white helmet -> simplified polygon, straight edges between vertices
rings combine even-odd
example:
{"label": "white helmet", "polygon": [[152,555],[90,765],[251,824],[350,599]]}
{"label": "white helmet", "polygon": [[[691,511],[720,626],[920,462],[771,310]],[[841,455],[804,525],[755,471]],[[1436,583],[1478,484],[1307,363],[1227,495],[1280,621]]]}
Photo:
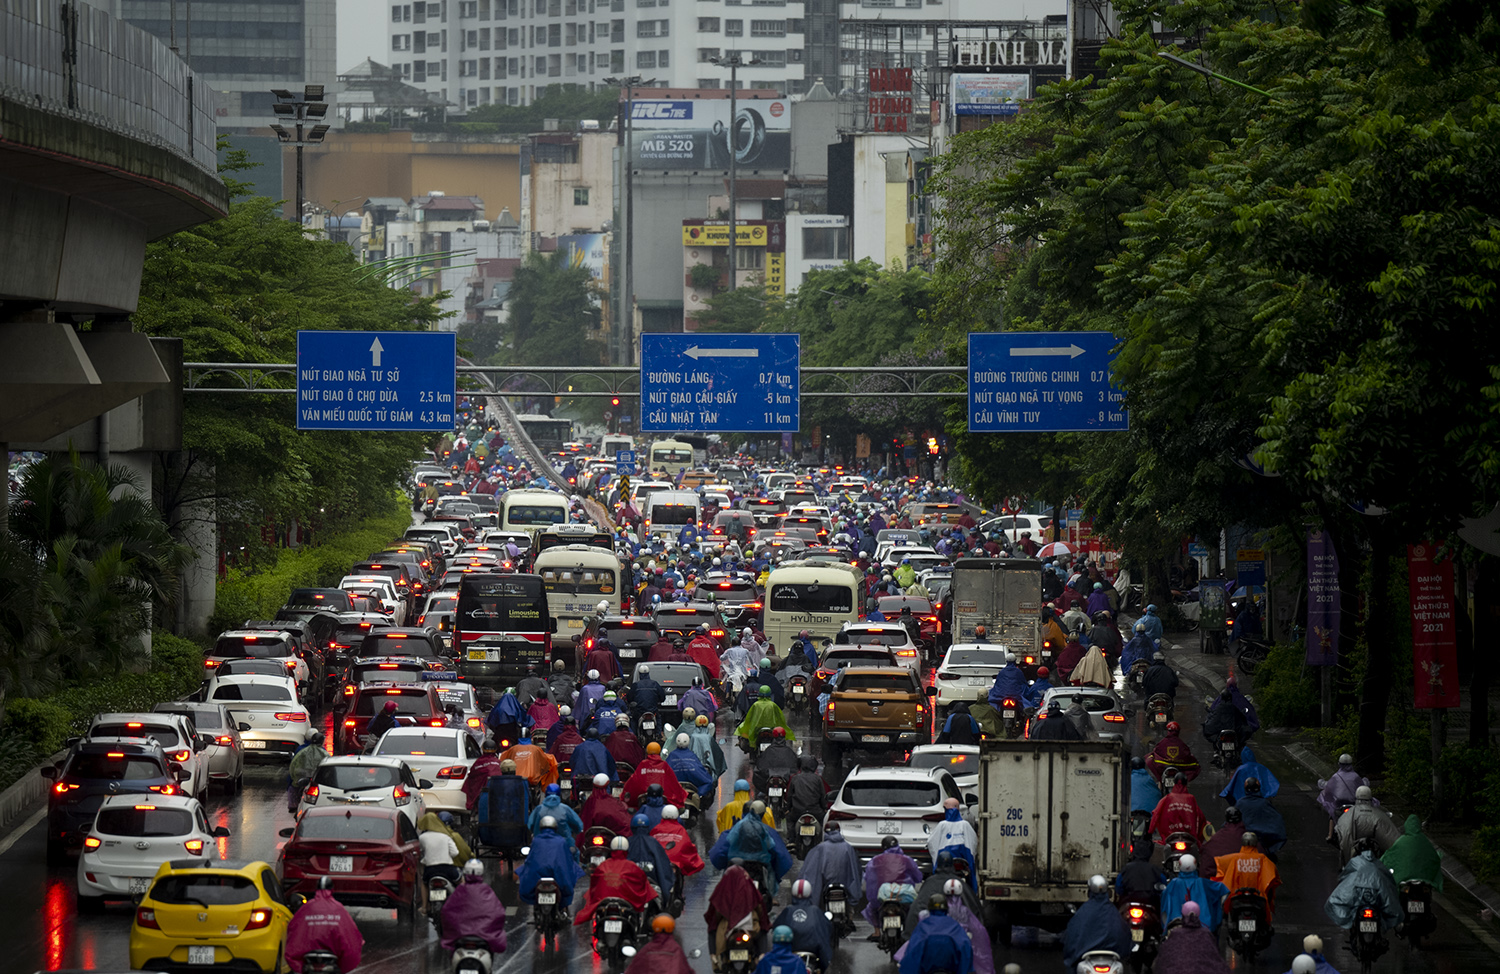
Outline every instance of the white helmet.
{"label": "white helmet", "polygon": [[958,897],[962,895],[963,891],[963,882],[956,878],[945,881],[942,892],[949,897]]}
{"label": "white helmet", "polygon": [[1316,961],[1309,954],[1299,954],[1293,961],[1291,967],[1292,974],[1315,974],[1317,967]]}
{"label": "white helmet", "polygon": [[602,600],[597,603],[596,610],[599,614],[603,614],[607,612],[610,606],[609,600]]}
{"label": "white helmet", "polygon": [[588,679],[597,681],[600,677],[599,671],[596,669],[590,669],[587,674]]}
{"label": "white helmet", "polygon": [[638,666],[637,673],[638,676],[647,676],[650,672],[650,668],[649,664],[643,663]]}
{"label": "white helmet", "polygon": [[593,781],[594,787],[599,788],[607,787],[609,784],[609,779],[607,775],[603,773],[599,773],[594,776]]}
{"label": "white helmet", "polygon": [[559,717],[566,717],[571,716],[572,710],[570,706],[564,704],[559,709]]}
{"label": "white helmet", "polygon": [[628,839],[622,836],[617,836],[610,842],[610,849],[613,851],[628,851],[629,847],[629,843]]}
{"label": "white helmet", "polygon": [[551,828],[555,829],[557,825],[557,820],[551,816],[545,816],[541,819],[539,824],[541,828]]}
{"label": "white helmet", "polygon": [[791,892],[794,899],[807,899],[811,897],[813,893],[813,887],[810,881],[803,879],[799,879],[793,884]]}
{"label": "white helmet", "polygon": [[484,870],[483,864],[478,858],[471,858],[465,864],[463,868],[464,875],[469,876],[483,876]]}
{"label": "white helmet", "polygon": [[680,733],[676,735],[675,742],[676,749],[684,749],[690,747],[691,742],[689,736],[685,733]]}
{"label": "white helmet", "polygon": [[675,820],[679,818],[679,810],[674,804],[666,804],[662,810],[662,819]]}
{"label": "white helmet", "polygon": [[1177,866],[1178,872],[1196,871],[1197,865],[1196,858],[1190,854],[1185,854],[1179,858]]}

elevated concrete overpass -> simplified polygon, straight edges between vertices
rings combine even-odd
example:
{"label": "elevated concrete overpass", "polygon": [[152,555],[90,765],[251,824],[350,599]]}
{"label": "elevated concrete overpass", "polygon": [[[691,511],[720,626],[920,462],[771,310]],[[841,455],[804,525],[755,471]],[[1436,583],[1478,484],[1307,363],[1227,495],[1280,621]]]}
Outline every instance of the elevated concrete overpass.
{"label": "elevated concrete overpass", "polygon": [[[0,351],[0,444],[41,443],[150,392],[175,385],[145,336],[130,331],[127,315],[137,307],[146,242],[227,214],[228,193],[216,173],[215,131],[209,87],[196,84],[186,65],[159,40],[77,0],[46,4],[30,0],[0,0]],[[93,319],[95,327],[80,333],[74,325]]]}

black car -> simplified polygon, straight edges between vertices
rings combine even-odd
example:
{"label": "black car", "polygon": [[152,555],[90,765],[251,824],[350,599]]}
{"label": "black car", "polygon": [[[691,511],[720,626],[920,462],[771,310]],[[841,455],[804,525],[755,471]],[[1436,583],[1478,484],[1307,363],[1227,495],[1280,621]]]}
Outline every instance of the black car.
{"label": "black car", "polygon": [[646,660],[651,646],[659,639],[659,629],[649,617],[639,616],[605,615],[591,620],[589,627],[585,632],[580,650],[579,666],[601,636],[605,637],[616,652],[623,668],[629,670],[632,664]]}
{"label": "black car", "polygon": [[114,794],[176,794],[183,775],[181,767],[174,768],[158,742],[139,738],[103,738],[75,743],[62,764],[39,769],[42,777],[53,782],[48,791],[47,859],[52,864],[62,863],[68,851],[78,849],[105,798]]}
{"label": "black car", "polygon": [[432,669],[448,669],[450,661],[447,643],[436,631],[423,628],[393,628],[373,629],[366,635],[357,652],[357,657],[388,656],[404,656],[420,658]]}
{"label": "black car", "polygon": [[313,609],[337,613],[354,611],[350,598],[350,593],[338,588],[299,588],[292,590],[285,604],[285,609]]}

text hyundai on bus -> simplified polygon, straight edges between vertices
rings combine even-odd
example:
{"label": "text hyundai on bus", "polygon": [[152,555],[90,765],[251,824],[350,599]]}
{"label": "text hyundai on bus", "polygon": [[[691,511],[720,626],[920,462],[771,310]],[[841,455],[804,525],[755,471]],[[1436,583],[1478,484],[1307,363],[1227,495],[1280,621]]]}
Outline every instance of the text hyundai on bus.
{"label": "text hyundai on bus", "polygon": [[528,665],[547,666],[551,662],[553,625],[543,579],[536,574],[466,574],[460,582],[454,624],[460,679],[475,683],[514,683],[524,676]]}

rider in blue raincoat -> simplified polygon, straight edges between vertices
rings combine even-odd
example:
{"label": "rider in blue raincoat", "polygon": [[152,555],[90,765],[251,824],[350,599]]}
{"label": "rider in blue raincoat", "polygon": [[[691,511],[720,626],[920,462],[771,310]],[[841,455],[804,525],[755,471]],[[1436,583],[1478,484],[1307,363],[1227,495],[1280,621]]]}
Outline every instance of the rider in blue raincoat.
{"label": "rider in blue raincoat", "polygon": [[763,822],[754,816],[747,814],[720,836],[710,851],[709,860],[718,869],[727,869],[732,859],[760,862],[770,874],[769,879],[775,885],[794,863],[786,847],[784,841],[776,830],[765,826]]}
{"label": "rider in blue raincoat", "polygon": [[967,974],[973,967],[973,949],[968,932],[947,914],[947,899],[940,894],[932,897],[928,907],[928,915],[917,925],[906,947],[899,969],[901,974],[932,974],[937,971],[947,971],[953,974]]}
{"label": "rider in blue raincoat", "polygon": [[533,809],[527,820],[527,825],[534,836],[540,828],[541,819],[551,816],[555,821],[555,831],[566,840],[570,848],[574,845],[576,836],[583,828],[581,820],[576,811],[561,802],[560,794],[556,785],[549,785],[541,802]]}
{"label": "rider in blue raincoat", "polygon": [[1250,745],[1245,745],[1240,752],[1240,763],[1233,776],[1220,794],[1232,804],[1237,803],[1246,793],[1244,782],[1252,777],[1260,782],[1262,797],[1268,799],[1273,797],[1279,792],[1279,782],[1270,769],[1256,761]]}
{"label": "rider in blue raincoat", "polygon": [[575,748],[572,755],[573,777],[578,781],[590,781],[597,774],[605,774],[613,783],[618,781],[616,762],[600,739],[596,728],[589,728],[586,735],[586,740]]}
{"label": "rider in blue raincoat", "polygon": [[661,891],[662,904],[667,905],[671,904],[675,883],[674,866],[666,851],[657,839],[650,835],[652,824],[646,815],[638,813],[631,819],[632,831],[629,840],[628,860],[634,862],[646,871],[648,879]]}
{"label": "rider in blue raincoat", "polygon": [[1404,916],[1398,889],[1388,869],[1375,857],[1372,851],[1366,849],[1359,852],[1344,865],[1337,885],[1325,903],[1325,914],[1338,926],[1346,930],[1353,927],[1359,910],[1366,906],[1374,906],[1381,929],[1392,928],[1402,921]]}
{"label": "rider in blue raincoat", "polygon": [[1028,688],[1028,684],[1024,674],[1019,666],[1015,665],[1013,655],[1007,654],[1007,663],[998,670],[987,699],[990,706],[998,709],[1005,698],[1022,700]]}
{"label": "rider in blue raincoat", "polygon": [[1064,966],[1070,971],[1075,968],[1085,953],[1096,950],[1112,951],[1122,958],[1128,958],[1131,952],[1131,937],[1129,929],[1116,906],[1111,902],[1108,881],[1101,875],[1095,875],[1089,881],[1089,899],[1078,907],[1062,935],[1063,958]]}
{"label": "rider in blue raincoat", "polygon": [[1178,861],[1178,875],[1169,880],[1160,897],[1162,917],[1174,917],[1180,915],[1184,903],[1190,900],[1200,905],[1202,925],[1212,932],[1216,932],[1222,917],[1222,901],[1230,892],[1225,885],[1214,880],[1205,879],[1198,874],[1196,858],[1190,855],[1184,855]]}
{"label": "rider in blue raincoat", "polygon": [[679,733],[676,737],[674,749],[665,757],[668,764],[684,788],[694,790],[701,796],[705,796],[713,790],[718,780],[704,765],[702,761],[692,749],[689,734]]}
{"label": "rider in blue raincoat", "polygon": [[507,725],[514,725],[517,735],[521,728],[530,726],[533,719],[521,708],[518,698],[511,692],[502,693],[487,718],[486,723],[493,730],[498,730]]}
{"label": "rider in blue raincoat", "polygon": [[529,853],[517,872],[520,898],[525,902],[535,904],[535,890],[539,879],[550,877],[558,884],[560,897],[559,902],[564,908],[571,902],[577,882],[584,873],[574,859],[574,845],[559,833],[556,819],[546,815],[539,822],[539,828],[533,837]]}
{"label": "rider in blue raincoat", "polygon": [[1155,778],[1145,766],[1144,761],[1139,757],[1131,759],[1131,771],[1130,810],[1153,813],[1164,795]]}

